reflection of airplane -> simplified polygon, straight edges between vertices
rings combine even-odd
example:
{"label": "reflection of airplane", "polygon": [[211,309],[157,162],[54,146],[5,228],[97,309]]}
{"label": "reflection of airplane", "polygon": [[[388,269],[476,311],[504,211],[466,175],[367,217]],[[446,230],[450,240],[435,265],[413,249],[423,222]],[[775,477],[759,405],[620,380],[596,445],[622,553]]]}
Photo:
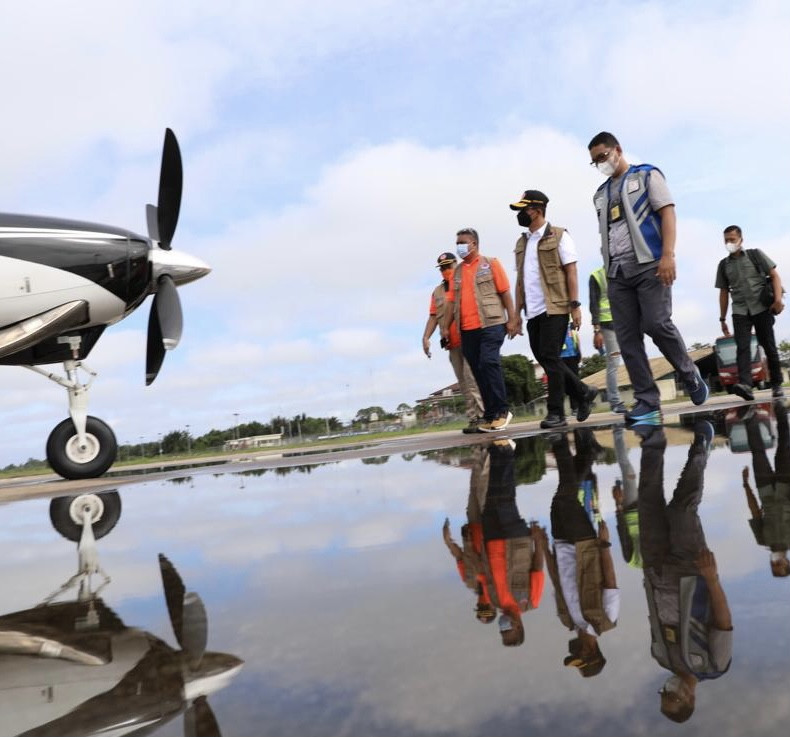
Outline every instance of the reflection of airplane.
{"label": "reflection of airplane", "polygon": [[[228,684],[244,663],[233,655],[206,651],[207,620],[204,606],[198,594],[186,592],[180,576],[168,558],[160,554],[159,565],[169,616],[180,649],[175,649],[149,632],[126,626],[95,592],[90,592],[90,571],[82,572],[78,601],[52,603],[52,599],[70,586],[66,585],[42,605],[0,617],[0,735],[50,735],[147,734],[184,712],[185,735],[220,735],[219,728],[205,697]],[[69,506],[75,510],[84,509],[84,530],[90,528],[90,518],[96,514],[96,502],[76,497]],[[80,542],[80,565],[92,556],[81,549],[92,547],[93,535],[84,535]]]}
{"label": "reflection of airplane", "polygon": [[[0,213],[0,364],[19,365],[30,369],[67,388],[70,418],[57,425],[47,440],[47,457],[54,471],[67,478],[87,478],[102,475],[114,461],[118,444],[110,427],[100,420],[87,415],[88,390],[96,373],[81,365],[106,327],[120,321],[141,305],[149,294],[155,294],[149,318],[146,366],[146,384],[154,382],[167,350],[177,347],[182,331],[182,313],[176,287],[206,275],[211,269],[196,258],[170,249],[178,218],[182,186],[181,153],[175,136],[169,128],[165,134],[157,206],[147,206],[148,238],[117,227],[43,217]],[[38,365],[64,362],[65,378],[42,369]],[[83,384],[77,375],[80,367],[90,376]]]}

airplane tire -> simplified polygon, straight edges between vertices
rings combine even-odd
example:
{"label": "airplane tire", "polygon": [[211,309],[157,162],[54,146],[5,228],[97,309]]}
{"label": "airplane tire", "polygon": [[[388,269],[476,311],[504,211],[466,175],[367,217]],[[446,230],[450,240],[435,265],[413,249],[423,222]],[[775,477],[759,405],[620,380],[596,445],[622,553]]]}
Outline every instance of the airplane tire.
{"label": "airplane tire", "polygon": [[108,534],[116,526],[121,514],[121,499],[118,491],[109,491],[92,494],[58,497],[51,500],[49,510],[51,522],[57,532],[70,541],[79,542],[82,534],[82,525],[79,520],[83,511],[89,511],[92,518],[92,527],[94,538],[99,539]]}
{"label": "airplane tire", "polygon": [[86,479],[100,476],[112,465],[117,453],[117,442],[113,431],[107,424],[95,417],[88,416],[86,424],[86,447],[80,447],[73,422],[70,417],[57,425],[50,434],[46,447],[47,460],[54,471],[67,479]]}

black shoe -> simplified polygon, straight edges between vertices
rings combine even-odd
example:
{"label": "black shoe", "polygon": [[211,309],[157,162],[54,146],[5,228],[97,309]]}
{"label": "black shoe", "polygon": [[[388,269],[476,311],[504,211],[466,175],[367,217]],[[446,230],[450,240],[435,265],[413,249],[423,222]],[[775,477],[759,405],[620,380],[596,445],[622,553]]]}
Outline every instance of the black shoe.
{"label": "black shoe", "polygon": [[554,414],[550,414],[540,422],[540,429],[558,429],[567,427],[567,423],[564,417]]}
{"label": "black shoe", "polygon": [[772,390],[772,397],[775,398],[783,398],[785,395],[782,386],[775,386]]}
{"label": "black shoe", "polygon": [[750,401],[754,401],[754,395],[750,386],[745,384],[739,383],[732,386],[732,392],[745,400]]}
{"label": "black shoe", "polygon": [[582,422],[588,418],[591,412],[594,401],[596,398],[599,391],[595,388],[587,385],[583,397],[579,400],[579,404],[576,416],[577,421]]}

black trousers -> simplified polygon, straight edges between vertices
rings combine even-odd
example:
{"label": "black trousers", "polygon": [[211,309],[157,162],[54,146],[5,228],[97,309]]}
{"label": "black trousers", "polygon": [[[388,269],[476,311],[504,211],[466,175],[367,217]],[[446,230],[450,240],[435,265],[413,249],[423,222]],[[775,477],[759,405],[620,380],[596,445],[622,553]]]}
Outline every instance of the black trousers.
{"label": "black trousers", "polygon": [[564,400],[567,386],[568,393],[578,401],[583,398],[587,387],[563,360],[560,356],[568,324],[568,316],[543,313],[527,321],[527,330],[530,347],[535,358],[545,371],[548,381],[548,393],[547,408],[549,414],[564,416]]}
{"label": "black trousers", "polygon": [[783,383],[780,363],[773,328],[775,317],[769,309],[754,315],[733,315],[734,334],[736,345],[739,382],[748,386],[752,386],[751,359],[751,331],[753,325],[758,342],[765,350],[770,376],[770,382],[773,387],[779,386]]}

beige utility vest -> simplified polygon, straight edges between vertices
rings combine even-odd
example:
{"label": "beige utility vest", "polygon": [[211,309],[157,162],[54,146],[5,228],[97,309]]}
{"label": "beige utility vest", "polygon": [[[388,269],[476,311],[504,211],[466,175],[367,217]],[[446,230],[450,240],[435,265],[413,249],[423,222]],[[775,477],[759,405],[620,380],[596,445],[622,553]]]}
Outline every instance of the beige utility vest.
{"label": "beige utility vest", "polygon": [[[576,581],[579,593],[581,610],[584,618],[593,628],[598,635],[615,627],[616,623],[612,622],[606,615],[603,606],[603,578],[599,542],[596,538],[575,543],[576,555]],[[547,562],[547,566],[554,586],[558,617],[568,629],[575,629],[575,625],[570,615],[562,590],[555,555],[551,554]]]}
{"label": "beige utility vest", "polygon": [[[534,550],[534,543],[531,536],[521,536],[505,539],[505,556],[508,588],[516,600],[523,599],[531,601],[531,578]],[[489,593],[493,605],[501,610],[502,606],[497,595],[493,573],[486,557],[485,564],[485,574],[489,582]],[[531,602],[529,608],[532,609]]]}
{"label": "beige utility vest", "polygon": [[[484,328],[506,323],[506,316],[502,300],[496,289],[490,260],[486,257],[480,256],[478,265],[474,280],[474,288],[475,300],[481,325]],[[453,278],[455,295],[454,308],[454,318],[460,330],[462,326],[460,312],[461,303],[462,263],[456,267]]]}
{"label": "beige utility vest", "polygon": [[447,293],[444,288],[444,283],[442,282],[433,290],[433,298],[436,311],[436,318],[440,326],[444,315],[447,302],[446,295]]}
{"label": "beige utility vest", "polygon": [[[538,243],[537,250],[540,280],[548,315],[566,314],[570,312],[569,298],[564,268],[560,258],[559,249],[560,240],[565,229],[552,226],[548,222],[543,236]],[[516,285],[516,312],[520,314],[526,304],[525,291],[524,265],[527,245],[527,234],[522,234],[518,240],[515,247],[517,280]]]}

